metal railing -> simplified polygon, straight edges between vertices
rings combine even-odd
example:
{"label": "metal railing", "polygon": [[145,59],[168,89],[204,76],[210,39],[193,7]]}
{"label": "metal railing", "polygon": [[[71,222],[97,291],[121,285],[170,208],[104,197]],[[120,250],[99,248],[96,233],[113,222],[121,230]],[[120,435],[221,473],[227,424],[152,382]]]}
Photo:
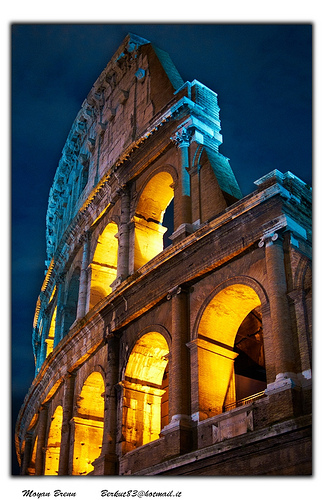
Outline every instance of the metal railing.
{"label": "metal railing", "polygon": [[223,412],[226,412],[238,407],[246,405],[253,401],[254,401],[261,398],[265,396],[265,391],[261,391],[261,392],[256,393],[245,398],[236,401],[232,403],[226,404],[223,407]]}

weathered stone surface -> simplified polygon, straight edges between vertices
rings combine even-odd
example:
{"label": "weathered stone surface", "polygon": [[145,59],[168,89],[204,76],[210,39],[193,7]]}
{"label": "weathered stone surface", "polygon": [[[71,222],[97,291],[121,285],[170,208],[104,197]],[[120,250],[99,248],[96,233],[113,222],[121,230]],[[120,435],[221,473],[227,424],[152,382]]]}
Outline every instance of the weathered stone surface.
{"label": "weathered stone surface", "polygon": [[77,116],[63,150],[50,194],[47,217],[47,272],[35,310],[33,344],[36,366],[35,378],[18,417],[16,429],[17,452],[23,474],[96,475],[270,475],[311,474],[311,347],[312,343],[311,232],[311,189],[291,173],[274,171],[256,182],[257,190],[243,198],[228,160],[218,151],[222,141],[217,95],[198,81],[184,83],[167,54],[140,37],[128,35],[95,83]]}

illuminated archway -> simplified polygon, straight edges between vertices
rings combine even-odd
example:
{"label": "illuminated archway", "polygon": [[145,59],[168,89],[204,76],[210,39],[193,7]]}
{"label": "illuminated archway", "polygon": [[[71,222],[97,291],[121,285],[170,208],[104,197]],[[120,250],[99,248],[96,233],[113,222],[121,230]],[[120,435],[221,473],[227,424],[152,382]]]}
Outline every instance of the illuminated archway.
{"label": "illuminated archway", "polygon": [[60,454],[61,436],[63,416],[63,407],[58,405],[53,415],[48,436],[45,458],[45,468],[44,475],[58,475]]}
{"label": "illuminated archway", "polygon": [[205,309],[199,322],[198,335],[196,342],[198,353],[198,375],[199,411],[201,420],[223,412],[235,405],[237,400],[237,391],[240,397],[246,397],[266,387],[265,386],[263,373],[259,385],[257,381],[256,364],[260,369],[264,369],[262,326],[262,319],[260,311],[260,298],[252,287],[242,284],[234,284],[225,288],[212,298]]}
{"label": "illuminated archway", "polygon": [[46,358],[53,350],[55,332],[56,318],[57,310],[57,306],[56,306],[52,315],[50,326],[47,338],[45,339],[46,345],[47,343],[46,352]]}
{"label": "illuminated archway", "polygon": [[28,475],[35,475],[36,459],[37,446],[38,440],[38,436],[36,435],[34,443],[30,460],[28,468]]}
{"label": "illuminated archway", "polygon": [[156,332],[151,332],[144,335],[138,340],[131,353],[126,368],[124,381],[123,416],[124,453],[157,439],[161,431],[161,425],[166,425],[168,421],[168,372],[167,367],[168,361],[167,356],[169,351],[167,342],[161,334]]}
{"label": "illuminated archway", "polygon": [[170,173],[164,171],[157,174],[149,180],[142,193],[139,200],[134,218],[135,227],[134,258],[134,269],[135,271],[162,251],[164,246],[163,241],[163,236],[168,228],[162,225],[164,215],[174,196],[173,183],[173,179]]}
{"label": "illuminated archway", "polygon": [[91,278],[90,301],[90,308],[97,304],[98,302],[111,293],[112,290],[111,285],[117,276],[118,241],[116,236],[118,232],[118,227],[116,223],[110,222],[106,227],[99,237],[91,265]]}
{"label": "illuminated archway", "polygon": [[103,434],[104,406],[104,381],[102,375],[96,371],[90,374],[83,385],[78,401],[78,409],[77,414],[73,419],[75,427],[73,463],[73,475],[86,475],[93,470],[92,462],[100,455],[102,446]]}

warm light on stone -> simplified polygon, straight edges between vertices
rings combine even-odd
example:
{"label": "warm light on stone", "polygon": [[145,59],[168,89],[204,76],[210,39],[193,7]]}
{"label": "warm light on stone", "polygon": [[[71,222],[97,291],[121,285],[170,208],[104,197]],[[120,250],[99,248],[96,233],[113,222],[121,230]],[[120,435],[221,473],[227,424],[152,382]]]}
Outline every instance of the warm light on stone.
{"label": "warm light on stone", "polygon": [[241,324],[247,315],[256,307],[260,305],[260,299],[253,289],[245,285],[235,284],[224,289],[215,296],[207,306],[200,321],[198,332],[199,337],[197,341],[198,351],[199,381],[199,406],[202,419],[221,413],[225,402],[230,403],[236,400],[235,387],[234,361],[238,354],[233,351],[235,338]]}
{"label": "warm light on stone", "polygon": [[118,238],[117,240],[118,227],[114,222],[110,222],[99,237],[93,259],[91,265],[91,279],[90,302],[90,308],[97,304],[98,302],[111,293],[111,285],[116,278],[117,272]]}
{"label": "warm light on stone", "polygon": [[138,269],[147,262],[163,251],[163,235],[168,229],[162,226],[163,218],[166,210],[174,196],[173,187],[173,180],[171,176],[168,172],[161,172],[157,174],[148,182],[143,191],[136,209],[136,215],[134,218],[135,229],[134,264],[134,270]]}
{"label": "warm light on stone", "polygon": [[45,461],[45,475],[58,475],[59,463],[60,452],[61,436],[61,432],[63,416],[63,408],[60,406],[58,406],[55,411],[53,415],[48,437],[47,442]]}
{"label": "warm light on stone", "polygon": [[125,373],[125,379],[123,383],[124,389],[124,400],[123,404],[124,410],[125,447],[124,451],[126,452],[159,438],[159,434],[161,430],[161,409],[162,397],[168,389],[166,388],[162,389],[163,376],[167,365],[168,344],[162,335],[156,332],[144,334],[137,342],[132,351],[128,361]]}
{"label": "warm light on stone", "polygon": [[78,410],[77,415],[73,420],[75,431],[74,436],[73,475],[83,475],[87,474],[93,470],[92,462],[100,455],[102,444],[103,435],[104,393],[104,383],[101,374],[97,372],[93,372],[86,380],[82,388],[78,401]]}

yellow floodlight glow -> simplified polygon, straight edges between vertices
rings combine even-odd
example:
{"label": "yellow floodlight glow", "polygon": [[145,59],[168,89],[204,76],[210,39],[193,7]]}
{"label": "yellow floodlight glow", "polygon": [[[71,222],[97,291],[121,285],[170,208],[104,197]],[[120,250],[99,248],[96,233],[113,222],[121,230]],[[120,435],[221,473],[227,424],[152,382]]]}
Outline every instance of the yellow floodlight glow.
{"label": "yellow floodlight glow", "polygon": [[167,387],[162,388],[163,377],[167,364],[168,344],[162,335],[156,332],[151,332],[142,336],[135,345],[129,358],[125,373],[124,388],[124,400],[123,423],[125,439],[124,448],[124,452],[129,451],[159,438],[161,430],[161,403],[162,397],[167,391]]}
{"label": "yellow floodlight glow", "polygon": [[93,372],[87,379],[82,388],[78,401],[78,413],[73,420],[75,428],[74,444],[73,465],[72,475],[87,475],[94,469],[92,462],[100,455],[102,446],[103,434],[104,402],[104,382],[102,376],[99,372]]}
{"label": "yellow floodlight glow", "polygon": [[99,237],[91,266],[91,278],[90,301],[90,308],[97,304],[98,302],[111,293],[112,290],[111,285],[117,276],[118,241],[117,237],[118,227],[114,222],[110,222],[106,227]]}
{"label": "yellow floodlight glow", "polygon": [[61,436],[63,417],[63,410],[62,406],[58,406],[55,411],[52,420],[50,427],[47,443],[45,459],[45,468],[44,475],[58,475],[59,466],[60,448],[61,440]]}
{"label": "yellow floodlight glow", "polygon": [[236,334],[245,317],[255,308],[261,305],[259,297],[251,287],[240,284],[235,284],[224,289],[213,298],[205,309],[199,325],[197,343],[198,353],[199,403],[200,419],[205,419],[222,412],[224,402],[230,403],[235,401],[234,367],[234,361],[237,355],[233,350]]}
{"label": "yellow floodlight glow", "polygon": [[172,176],[167,172],[160,172],[153,177],[148,183],[141,194],[136,210],[136,214],[133,219],[135,226],[134,266],[135,271],[162,251],[163,251],[163,236],[167,229],[162,224],[164,215],[167,208],[174,196]]}
{"label": "yellow floodlight glow", "polygon": [[51,320],[48,336],[45,340],[46,344],[47,344],[46,351],[46,358],[53,350],[54,340],[55,332],[56,318],[57,310],[57,306],[56,306],[53,313]]}

